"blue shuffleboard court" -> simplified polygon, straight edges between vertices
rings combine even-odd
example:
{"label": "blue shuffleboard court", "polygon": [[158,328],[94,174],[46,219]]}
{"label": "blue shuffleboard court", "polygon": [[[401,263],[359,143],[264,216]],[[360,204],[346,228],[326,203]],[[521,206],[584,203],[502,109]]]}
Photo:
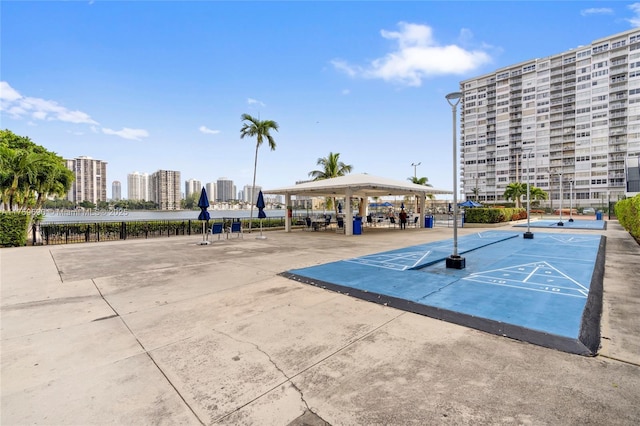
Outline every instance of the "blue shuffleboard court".
{"label": "blue shuffleboard court", "polygon": [[[606,221],[602,220],[575,220],[571,223],[566,217],[561,220],[560,219],[550,220],[534,220],[530,222],[530,227],[535,228],[543,228],[566,229],[579,229],[602,230],[606,229]],[[527,227],[527,223],[520,223],[522,224],[513,225],[516,227]],[[562,222],[562,226],[558,224]]]}
{"label": "blue shuffleboard court", "polygon": [[538,233],[534,239],[524,239],[521,233],[509,231],[489,231],[465,236],[458,239],[458,253],[466,259],[466,269],[446,269],[445,260],[453,252],[453,239],[444,240],[285,272],[283,276],[299,281],[412,312],[555,349],[585,355],[595,355],[599,346],[600,336],[599,327],[602,304],[602,283],[604,267],[604,237],[597,235]]}

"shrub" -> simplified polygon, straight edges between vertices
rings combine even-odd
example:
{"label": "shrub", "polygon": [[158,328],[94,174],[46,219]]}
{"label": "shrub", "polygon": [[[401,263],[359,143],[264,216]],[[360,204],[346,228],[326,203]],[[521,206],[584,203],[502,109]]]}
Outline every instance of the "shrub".
{"label": "shrub", "polygon": [[26,246],[28,229],[30,221],[30,214],[23,212],[2,212],[0,215],[0,246],[4,247],[19,246]]}
{"label": "shrub", "polygon": [[465,222],[470,223],[497,223],[523,219],[526,218],[526,210],[521,208],[473,208],[465,210]]}
{"label": "shrub", "polygon": [[636,195],[635,197],[618,201],[615,206],[615,213],[620,224],[640,243],[640,195]]}

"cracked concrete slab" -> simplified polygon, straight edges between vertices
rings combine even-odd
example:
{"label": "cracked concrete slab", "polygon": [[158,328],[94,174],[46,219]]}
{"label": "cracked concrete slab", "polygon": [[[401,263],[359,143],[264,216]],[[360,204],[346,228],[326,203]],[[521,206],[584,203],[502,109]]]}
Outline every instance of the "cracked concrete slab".
{"label": "cracked concrete slab", "polygon": [[18,389],[13,392],[7,390],[3,379],[1,407],[1,419],[3,425],[26,425],[30,424],[51,425],[108,425],[147,424],[171,426],[176,425],[201,425],[200,422],[145,354],[141,354],[104,365],[69,371],[47,381]]}
{"label": "cracked concrete slab", "polygon": [[302,284],[290,285],[278,277],[263,282],[248,284],[239,288],[234,288],[187,299],[124,315],[125,321],[136,331],[136,335],[147,348],[154,348],[172,343],[190,337],[206,334],[217,328],[224,328],[226,324],[249,324],[262,319],[254,317],[278,310],[292,303],[301,306],[318,303],[323,300],[335,298],[339,295],[327,292],[310,292]]}
{"label": "cracked concrete slab", "polygon": [[[287,383],[288,379],[266,353],[253,343],[243,342],[225,334],[214,331],[206,335],[190,339],[152,351],[153,358],[162,369],[167,372],[167,376],[175,386],[181,389],[182,395],[202,420],[207,424],[211,424],[235,412],[240,408],[274,389],[282,386],[289,387]],[[292,419],[299,415],[302,403],[298,394],[299,405],[290,415]],[[198,355],[185,357],[184,351]],[[287,397],[289,392],[282,392],[282,396]]]}

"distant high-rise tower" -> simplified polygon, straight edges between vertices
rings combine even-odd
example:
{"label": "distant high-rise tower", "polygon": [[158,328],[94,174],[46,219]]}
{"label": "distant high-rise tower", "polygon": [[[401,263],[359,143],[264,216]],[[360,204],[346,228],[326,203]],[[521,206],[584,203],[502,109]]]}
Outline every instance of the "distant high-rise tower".
{"label": "distant high-rise tower", "polygon": [[193,179],[192,179],[185,181],[185,199],[190,198],[188,197],[192,194],[198,194],[198,196],[201,191],[202,187],[201,181]]}
{"label": "distant high-rise tower", "polygon": [[135,200],[150,201],[150,190],[149,175],[146,173],[135,172],[127,175],[128,191],[128,200]]}
{"label": "distant high-rise tower", "polygon": [[210,182],[205,185],[205,186],[209,200],[212,202],[216,200],[216,183],[214,182]]}
{"label": "distant high-rise tower", "polygon": [[176,210],[180,209],[181,195],[180,185],[181,179],[179,171],[159,170],[151,175],[151,188],[150,193],[151,197],[151,201],[157,203],[160,210]]}
{"label": "distant high-rise tower", "polygon": [[258,193],[262,190],[261,186],[256,185],[255,190],[255,194],[253,193],[253,189],[252,185],[245,185],[243,191],[243,201],[249,203],[249,202],[254,204],[258,201],[257,200]]}
{"label": "distant high-rise tower", "polygon": [[113,181],[112,184],[112,200],[117,201],[121,200],[121,185],[120,181]]}
{"label": "distant high-rise tower", "polygon": [[235,199],[235,191],[233,181],[223,177],[217,180],[216,185],[216,200],[219,201],[224,202]]}
{"label": "distant high-rise tower", "polygon": [[73,202],[79,203],[84,201],[88,201],[94,204],[107,200],[106,181],[106,169],[107,163],[100,160],[93,159],[90,157],[82,156],[77,158],[65,160],[67,168],[71,170],[75,173],[75,179],[70,190],[67,194],[67,199]]}

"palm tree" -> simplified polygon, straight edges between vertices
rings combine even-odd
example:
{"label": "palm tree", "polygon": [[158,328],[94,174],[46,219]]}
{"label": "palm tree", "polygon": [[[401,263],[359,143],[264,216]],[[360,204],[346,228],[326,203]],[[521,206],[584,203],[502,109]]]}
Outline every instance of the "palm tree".
{"label": "palm tree", "polygon": [[74,173],[66,167],[62,158],[53,153],[49,153],[39,168],[37,178],[33,188],[37,193],[36,208],[41,208],[44,203],[49,196],[53,195],[64,197],[71,187],[75,178]]}
{"label": "palm tree", "polygon": [[[418,178],[415,176],[411,176],[413,177],[409,177],[406,179],[412,182],[412,183],[429,187],[433,187],[432,186],[429,182],[428,184],[428,178],[426,177],[422,177]],[[419,195],[416,195],[416,212],[418,211],[419,199]],[[433,194],[426,194],[426,198],[433,199],[435,198]]]}
{"label": "palm tree", "polygon": [[2,154],[1,174],[2,176],[2,193],[5,204],[5,209],[12,210],[16,197],[26,198],[21,191],[28,191],[30,185],[36,181],[39,166],[44,162],[44,155],[26,150],[11,149],[6,146],[1,146]]}
{"label": "palm tree", "polygon": [[531,186],[530,190],[530,194],[531,200],[533,200],[537,202],[539,200],[544,200],[548,199],[548,193],[540,188],[538,187]]}
{"label": "palm tree", "polygon": [[478,202],[478,198],[480,189],[478,187],[474,187],[472,190],[472,192],[474,195],[475,201]]}
{"label": "palm tree", "polygon": [[503,195],[506,200],[512,199],[515,203],[515,207],[517,208],[521,207],[521,202],[520,198],[527,193],[527,185],[523,183],[518,182],[514,182],[507,185],[506,189]]}
{"label": "palm tree", "polygon": [[251,232],[253,213],[253,207],[257,198],[257,194],[255,194],[255,186],[257,165],[258,151],[259,148],[265,139],[268,141],[269,146],[272,151],[276,149],[276,142],[269,132],[272,130],[278,131],[279,127],[278,123],[272,120],[261,120],[245,113],[241,117],[243,124],[240,132],[242,140],[246,136],[256,138],[256,144],[252,190],[250,204],[251,202],[251,208],[249,226],[249,232]]}
{"label": "palm tree", "polygon": [[[324,158],[319,158],[317,161],[317,165],[323,166],[321,170],[316,170],[309,172],[309,176],[313,178],[313,180],[318,180],[329,179],[346,175],[352,171],[353,167],[352,165],[347,165],[341,161],[339,159],[340,154],[330,152],[328,156]],[[337,216],[338,213],[337,205],[335,201],[335,197],[332,196],[333,206]]]}

